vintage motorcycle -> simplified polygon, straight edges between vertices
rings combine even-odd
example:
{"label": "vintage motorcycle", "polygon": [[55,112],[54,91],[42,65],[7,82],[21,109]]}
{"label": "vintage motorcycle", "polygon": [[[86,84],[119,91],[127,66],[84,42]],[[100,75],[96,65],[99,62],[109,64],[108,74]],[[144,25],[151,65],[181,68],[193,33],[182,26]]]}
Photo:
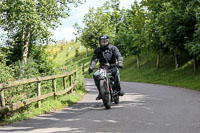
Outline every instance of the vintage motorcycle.
{"label": "vintage motorcycle", "polygon": [[107,64],[105,67],[101,68],[99,68],[100,75],[99,76],[100,87],[100,91],[102,98],[103,103],[106,109],[110,109],[111,107],[111,103],[114,102],[115,104],[119,104],[119,92],[116,87],[114,80],[114,77],[112,76],[111,69],[109,69],[111,65],[113,66],[111,67],[117,67],[117,65],[116,64]]}

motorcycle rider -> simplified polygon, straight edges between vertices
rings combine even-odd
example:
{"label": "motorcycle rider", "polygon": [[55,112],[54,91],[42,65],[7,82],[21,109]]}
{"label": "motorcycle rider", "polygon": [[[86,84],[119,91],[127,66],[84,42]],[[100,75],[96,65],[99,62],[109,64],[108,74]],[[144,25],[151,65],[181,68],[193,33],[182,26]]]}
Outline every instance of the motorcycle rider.
{"label": "motorcycle rider", "polygon": [[[94,52],[94,54],[91,61],[89,69],[89,74],[92,73],[99,59],[100,65],[100,67],[104,67],[106,65],[110,64],[109,69],[111,69],[112,75],[113,76],[115,80],[115,84],[118,91],[119,91],[119,95],[122,96],[124,95],[124,93],[121,89],[120,82],[120,76],[118,68],[117,67],[121,68],[123,67],[123,58],[117,47],[109,44],[109,38],[107,35],[103,35],[99,37],[99,41],[100,47],[96,48]],[[94,74],[93,76],[95,84],[97,87],[99,93],[96,99],[96,100],[100,100],[101,98],[99,83],[99,79],[98,78],[100,74],[98,69]],[[111,66],[113,64],[117,64],[117,66],[116,68],[116,65]]]}

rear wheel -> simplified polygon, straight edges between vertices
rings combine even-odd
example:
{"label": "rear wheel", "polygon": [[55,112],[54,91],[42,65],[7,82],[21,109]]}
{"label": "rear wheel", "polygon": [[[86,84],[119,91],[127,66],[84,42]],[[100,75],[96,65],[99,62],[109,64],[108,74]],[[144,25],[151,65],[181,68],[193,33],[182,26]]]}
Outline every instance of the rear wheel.
{"label": "rear wheel", "polygon": [[110,109],[111,107],[111,97],[109,88],[107,84],[106,80],[100,80],[100,91],[102,98],[103,103],[106,109]]}
{"label": "rear wheel", "polygon": [[113,90],[113,100],[115,104],[119,104],[119,93],[120,92],[116,91],[116,86],[112,85],[113,87],[112,86]]}

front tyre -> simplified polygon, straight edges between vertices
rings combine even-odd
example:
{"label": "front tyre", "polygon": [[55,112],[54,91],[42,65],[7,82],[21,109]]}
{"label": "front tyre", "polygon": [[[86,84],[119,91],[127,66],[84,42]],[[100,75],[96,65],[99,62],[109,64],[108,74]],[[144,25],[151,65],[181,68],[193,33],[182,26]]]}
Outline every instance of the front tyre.
{"label": "front tyre", "polygon": [[115,104],[119,104],[119,95],[115,95],[117,96],[114,96],[114,102]]}
{"label": "front tyre", "polygon": [[109,87],[107,84],[106,80],[100,80],[100,91],[102,98],[103,103],[106,109],[110,109],[111,107],[111,97]]}

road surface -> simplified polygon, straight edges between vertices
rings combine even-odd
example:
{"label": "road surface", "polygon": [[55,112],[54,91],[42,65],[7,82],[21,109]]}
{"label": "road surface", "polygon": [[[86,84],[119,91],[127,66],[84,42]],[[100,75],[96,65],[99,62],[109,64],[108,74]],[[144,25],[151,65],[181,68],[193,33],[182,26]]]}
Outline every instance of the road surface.
{"label": "road surface", "polygon": [[125,95],[122,97],[120,97],[120,105],[113,105],[110,110],[106,110],[103,105],[101,101],[96,101],[97,91],[94,85],[94,81],[90,79],[86,79],[86,83],[87,93],[80,102],[72,106],[57,112],[41,115],[32,119],[20,122],[3,127],[0,127],[0,132],[5,133],[47,133],[86,132],[118,132],[141,133],[200,133],[200,92],[182,88],[140,83],[121,82]]}

